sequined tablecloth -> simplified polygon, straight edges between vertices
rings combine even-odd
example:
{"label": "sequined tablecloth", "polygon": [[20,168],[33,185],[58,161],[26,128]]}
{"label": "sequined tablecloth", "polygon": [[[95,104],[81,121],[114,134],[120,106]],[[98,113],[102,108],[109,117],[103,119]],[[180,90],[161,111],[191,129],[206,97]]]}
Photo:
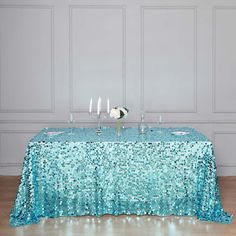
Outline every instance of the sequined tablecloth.
{"label": "sequined tablecloth", "polygon": [[[101,136],[96,136],[95,129],[89,128],[57,128],[44,129],[29,141],[23,165],[21,180],[16,199],[10,214],[10,225],[15,226],[38,223],[41,217],[75,216],[92,215],[100,216],[106,214],[118,215],[123,214],[134,214],[141,215],[146,214],[164,216],[172,215],[181,216],[195,216],[201,220],[229,223],[232,221],[232,216],[223,210],[221,203],[217,180],[215,159],[211,142],[204,136],[192,128],[167,128],[159,129],[155,128],[149,129],[145,135],[139,135],[137,128],[126,128],[122,130],[122,135],[117,137],[113,128],[103,128]],[[190,132],[186,135],[177,136],[170,133],[177,130]],[[52,132],[63,132],[58,135]]]}

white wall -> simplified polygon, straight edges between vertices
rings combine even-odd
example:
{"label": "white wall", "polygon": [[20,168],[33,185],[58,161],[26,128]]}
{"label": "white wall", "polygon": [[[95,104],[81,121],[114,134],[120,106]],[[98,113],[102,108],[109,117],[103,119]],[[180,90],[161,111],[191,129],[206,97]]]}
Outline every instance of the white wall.
{"label": "white wall", "polygon": [[78,126],[94,125],[88,117],[87,110],[90,97],[100,95],[104,98],[110,97],[112,105],[124,104],[131,110],[126,125],[136,125],[139,120],[139,112],[143,109],[147,112],[146,119],[153,126],[161,113],[167,126],[194,126],[213,141],[215,148],[219,175],[236,175],[236,157],[235,153],[236,131],[236,0],[201,0],[197,1],[185,0],[116,0],[110,1],[70,0],[7,0],[0,0],[0,174],[19,174],[28,140],[43,127],[58,127],[67,125],[69,112],[73,112]]}

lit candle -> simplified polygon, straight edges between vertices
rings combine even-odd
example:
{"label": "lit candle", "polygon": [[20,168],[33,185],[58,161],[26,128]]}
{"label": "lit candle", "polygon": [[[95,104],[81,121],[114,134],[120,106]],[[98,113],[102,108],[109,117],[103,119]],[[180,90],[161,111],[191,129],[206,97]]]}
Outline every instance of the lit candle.
{"label": "lit candle", "polygon": [[93,99],[91,97],[89,107],[89,113],[93,112],[92,111],[92,107]]}
{"label": "lit candle", "polygon": [[107,102],[107,112],[109,115],[110,109],[110,102],[108,97]]}
{"label": "lit candle", "polygon": [[101,111],[101,97],[98,98],[97,107],[97,115],[99,115]]}

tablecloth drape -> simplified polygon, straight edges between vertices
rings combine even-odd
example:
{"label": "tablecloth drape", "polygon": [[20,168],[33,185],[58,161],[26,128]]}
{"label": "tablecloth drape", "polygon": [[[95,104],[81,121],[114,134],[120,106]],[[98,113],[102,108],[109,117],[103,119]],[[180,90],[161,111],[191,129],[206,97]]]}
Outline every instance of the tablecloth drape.
{"label": "tablecloth drape", "polygon": [[[124,214],[134,214],[141,215],[146,214],[164,216],[172,215],[183,216],[195,216],[201,220],[229,223],[232,221],[232,216],[224,211],[222,207],[217,179],[215,158],[213,152],[212,143],[204,136],[192,128],[165,128],[159,129],[155,128],[149,129],[145,135],[139,135],[137,128],[126,128],[122,130],[122,135],[117,137],[113,128],[103,128],[101,136],[97,136],[93,128],[56,128],[44,129],[32,139],[28,144],[23,165],[21,180],[16,199],[10,213],[10,225],[15,226],[38,223],[41,217],[75,216],[92,215],[101,216],[105,214],[119,215]],[[170,133],[179,130],[189,132],[187,135],[177,136]],[[49,132],[64,132],[59,134],[50,133],[51,135],[46,134]]]}

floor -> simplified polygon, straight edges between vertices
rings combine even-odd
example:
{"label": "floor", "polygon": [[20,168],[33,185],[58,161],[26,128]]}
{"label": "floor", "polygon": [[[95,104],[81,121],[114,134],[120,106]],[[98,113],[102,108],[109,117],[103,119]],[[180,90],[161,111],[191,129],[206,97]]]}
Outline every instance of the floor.
{"label": "floor", "polygon": [[[197,235],[200,236],[208,235],[221,236],[236,236],[236,219],[229,225],[200,221],[193,217],[177,217],[173,216],[169,217],[147,216],[125,216],[125,215],[117,217],[113,216],[93,217],[72,217],[52,219],[42,219],[40,224],[14,228],[9,226],[9,214],[12,203],[15,198],[16,193],[19,182],[19,177],[8,176],[0,176],[0,236],[39,236],[43,235],[58,236],[72,236],[76,235],[83,236],[124,236],[153,236],[158,235],[163,236],[167,235],[176,236],[193,236]],[[232,214],[236,215],[236,176],[234,177],[220,177],[219,180],[222,201],[223,203],[224,209]]]}

